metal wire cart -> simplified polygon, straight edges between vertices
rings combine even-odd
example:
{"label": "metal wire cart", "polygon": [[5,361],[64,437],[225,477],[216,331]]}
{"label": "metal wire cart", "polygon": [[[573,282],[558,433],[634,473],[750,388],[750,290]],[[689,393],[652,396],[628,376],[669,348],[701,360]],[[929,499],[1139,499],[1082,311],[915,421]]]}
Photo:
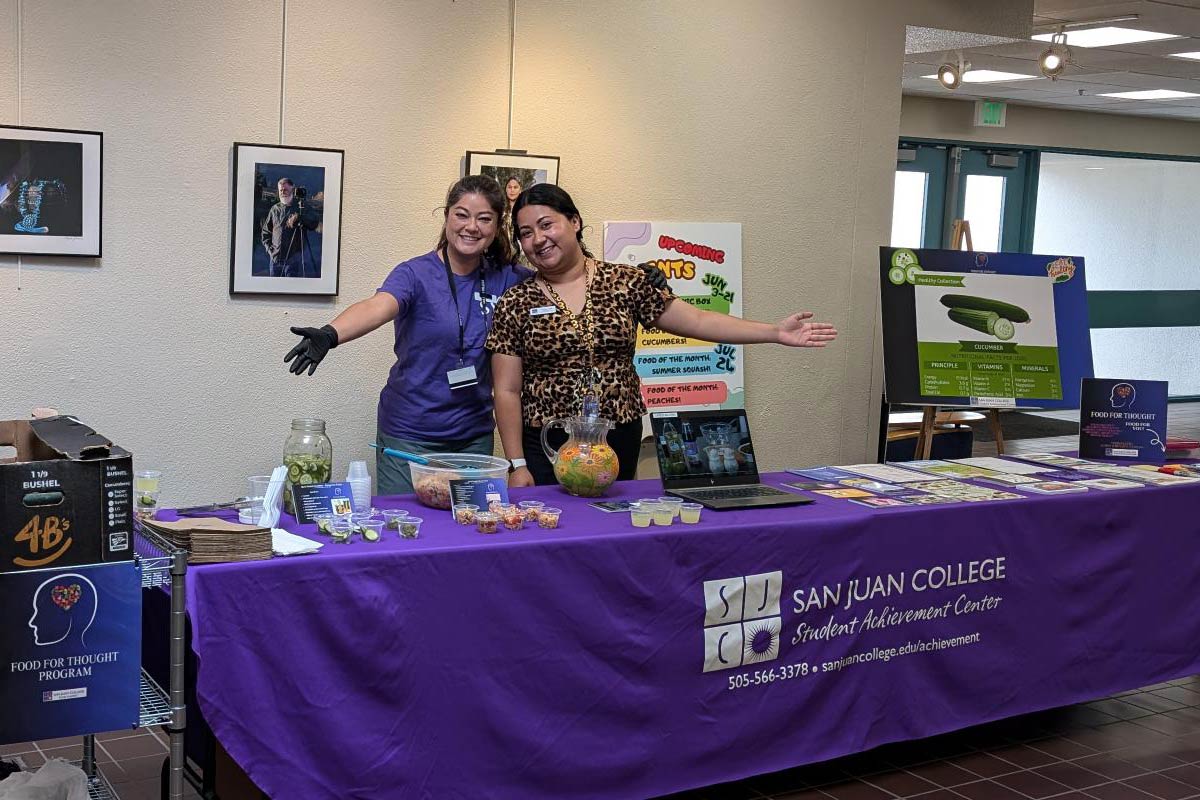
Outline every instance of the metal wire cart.
{"label": "metal wire cart", "polygon": [[[164,770],[164,799],[182,800],[185,776],[184,732],[186,723],[186,710],[184,696],[185,602],[184,588],[188,553],[136,524],[135,541],[136,558],[142,569],[142,589],[158,589],[170,594],[169,666],[169,689],[165,692],[145,669],[141,670],[139,727],[165,726],[169,737],[169,755]],[[94,734],[83,737],[82,767],[89,778],[89,800],[119,800],[118,795],[97,766]]]}

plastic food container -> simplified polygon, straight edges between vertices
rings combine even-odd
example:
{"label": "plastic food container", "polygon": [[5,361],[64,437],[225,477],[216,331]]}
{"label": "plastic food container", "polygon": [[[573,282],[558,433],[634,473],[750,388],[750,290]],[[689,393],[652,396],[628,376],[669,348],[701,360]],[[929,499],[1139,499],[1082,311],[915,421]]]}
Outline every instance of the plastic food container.
{"label": "plastic food container", "polygon": [[484,511],[476,514],[475,522],[478,532],[484,534],[494,534],[498,532],[500,525],[500,519],[498,514]]}
{"label": "plastic food container", "polygon": [[454,517],[456,522],[461,525],[474,525],[479,511],[479,506],[472,504],[462,504],[454,507]]}
{"label": "plastic food container", "polygon": [[544,502],[535,500],[525,500],[519,502],[517,505],[524,513],[526,521],[533,522],[537,520],[539,511],[545,506]]}
{"label": "plastic food container", "polygon": [[513,505],[502,506],[500,513],[505,529],[513,531],[523,529],[526,521],[525,511],[517,506]]}
{"label": "plastic food container", "polygon": [[385,529],[398,532],[400,529],[400,521],[409,516],[407,511],[400,509],[385,509],[381,511],[384,522]]}
{"label": "plastic food container", "polygon": [[369,519],[359,523],[358,528],[365,542],[381,542],[384,525],[383,519]]}
{"label": "plastic food container", "polygon": [[650,527],[652,516],[651,508],[639,503],[634,503],[630,509],[630,516],[631,522],[634,527]]}
{"label": "plastic food container", "polygon": [[415,492],[419,501],[429,507],[447,510],[451,508],[449,481],[459,479],[489,479],[507,483],[508,460],[492,456],[473,454],[452,454],[434,454],[437,460],[450,466],[419,465],[415,463],[409,464]]}
{"label": "plastic food container", "polygon": [[538,527],[546,529],[553,529],[558,527],[560,517],[561,513],[561,509],[544,507],[538,511]]}
{"label": "plastic food container", "polygon": [[680,507],[684,501],[680,498],[672,497],[658,497],[657,502],[661,505],[670,508],[674,518],[678,518],[680,515]]}
{"label": "plastic food container", "polygon": [[399,520],[399,534],[401,539],[415,539],[419,537],[420,527],[423,521],[421,518],[407,516]]}
{"label": "plastic food container", "polygon": [[680,507],[680,521],[684,524],[694,524],[699,523],[703,506],[699,503],[682,503]]}

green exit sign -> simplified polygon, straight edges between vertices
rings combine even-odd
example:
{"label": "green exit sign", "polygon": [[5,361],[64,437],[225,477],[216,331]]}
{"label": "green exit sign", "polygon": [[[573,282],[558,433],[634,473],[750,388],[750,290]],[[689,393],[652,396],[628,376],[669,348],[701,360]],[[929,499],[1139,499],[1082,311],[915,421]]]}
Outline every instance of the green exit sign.
{"label": "green exit sign", "polygon": [[979,127],[1004,127],[1006,118],[1006,102],[990,100],[975,100],[974,126]]}

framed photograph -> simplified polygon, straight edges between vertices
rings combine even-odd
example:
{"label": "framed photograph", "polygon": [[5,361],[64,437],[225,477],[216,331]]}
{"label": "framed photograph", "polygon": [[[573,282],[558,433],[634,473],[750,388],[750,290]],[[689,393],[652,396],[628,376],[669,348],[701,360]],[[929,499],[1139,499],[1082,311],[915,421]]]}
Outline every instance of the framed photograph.
{"label": "framed photograph", "polygon": [[98,132],[22,127],[0,126],[0,253],[30,255],[89,257],[98,258],[101,254],[102,202],[102,133]]}
{"label": "framed photograph", "polygon": [[558,184],[559,157],[555,156],[521,154],[502,152],[466,151],[466,174],[483,174],[493,177],[505,191],[511,203],[521,191],[535,184],[542,183]]}
{"label": "framed photograph", "polygon": [[235,143],[233,155],[233,214],[231,232],[230,294],[337,295],[339,282],[340,230],[344,159],[343,150]]}

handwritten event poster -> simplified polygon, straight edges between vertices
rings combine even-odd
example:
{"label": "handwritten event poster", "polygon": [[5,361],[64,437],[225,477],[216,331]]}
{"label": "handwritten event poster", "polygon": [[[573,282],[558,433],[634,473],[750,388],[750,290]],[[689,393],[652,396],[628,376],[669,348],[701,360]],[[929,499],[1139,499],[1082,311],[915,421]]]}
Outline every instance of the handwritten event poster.
{"label": "handwritten event poster", "polygon": [[[741,224],[737,223],[635,222],[605,222],[603,227],[604,257],[606,261],[630,264],[652,263],[665,273],[676,296],[698,308],[742,317],[742,285]],[[635,360],[646,405],[651,410],[744,408],[743,347],[677,336],[655,329],[639,330]]]}

